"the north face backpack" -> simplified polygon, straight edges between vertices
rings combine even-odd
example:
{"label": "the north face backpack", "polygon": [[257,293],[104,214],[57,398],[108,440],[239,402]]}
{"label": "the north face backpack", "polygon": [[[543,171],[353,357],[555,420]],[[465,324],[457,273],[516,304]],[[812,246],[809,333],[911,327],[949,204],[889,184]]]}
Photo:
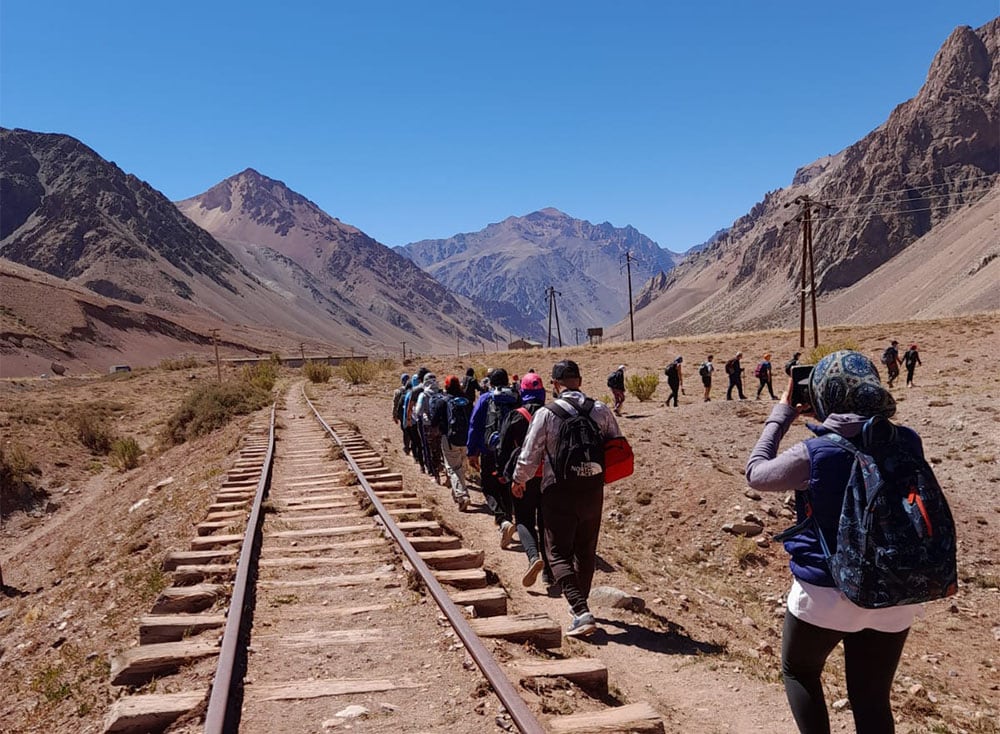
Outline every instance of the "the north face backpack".
{"label": "the north face backpack", "polygon": [[555,455],[549,457],[556,479],[560,481],[570,481],[579,486],[603,486],[605,461],[604,442],[600,429],[590,415],[595,403],[593,399],[587,397],[580,405],[564,399],[559,399],[545,407],[560,418],[560,424]]}
{"label": "the north face backpack", "polygon": [[447,440],[451,446],[467,446],[471,407],[469,401],[464,397],[453,396],[448,399],[446,410],[447,418],[447,428],[445,434]]}
{"label": "the north face backpack", "polygon": [[486,445],[491,451],[495,451],[499,445],[500,435],[500,430],[503,424],[503,420],[509,412],[520,404],[520,398],[512,389],[507,387],[492,390],[487,409],[484,437]]}
{"label": "the north face backpack", "polygon": [[953,595],[957,592],[956,537],[954,521],[943,492],[929,464],[898,437],[896,426],[883,418],[872,418],[863,427],[861,448],[838,434],[826,433],[822,437],[851,452],[854,459],[844,498],[837,534],[837,549],[831,554],[818,524],[814,525],[837,587],[855,604],[872,609],[930,601]]}

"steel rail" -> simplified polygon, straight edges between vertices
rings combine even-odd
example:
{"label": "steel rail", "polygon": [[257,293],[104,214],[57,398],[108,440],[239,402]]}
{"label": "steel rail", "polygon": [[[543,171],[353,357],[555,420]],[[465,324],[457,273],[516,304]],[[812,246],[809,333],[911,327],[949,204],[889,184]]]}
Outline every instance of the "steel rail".
{"label": "steel rail", "polygon": [[206,734],[220,734],[236,730],[239,711],[233,711],[234,673],[241,640],[247,630],[243,625],[251,620],[254,598],[247,592],[252,589],[250,584],[251,570],[255,569],[261,536],[259,531],[263,516],[261,505],[269,490],[272,470],[275,441],[275,404],[272,404],[269,427],[268,446],[247,525],[238,563],[236,575],[215,676],[213,680],[205,721],[204,730]]}
{"label": "steel rail", "polygon": [[341,439],[326,422],[306,394],[303,384],[303,396],[319,422],[342,450],[345,458],[358,477],[361,486],[378,513],[386,529],[402,551],[474,660],[522,734],[544,734],[545,730],[517,691],[495,659],[472,629],[462,613],[435,577],[430,569],[388,513]]}

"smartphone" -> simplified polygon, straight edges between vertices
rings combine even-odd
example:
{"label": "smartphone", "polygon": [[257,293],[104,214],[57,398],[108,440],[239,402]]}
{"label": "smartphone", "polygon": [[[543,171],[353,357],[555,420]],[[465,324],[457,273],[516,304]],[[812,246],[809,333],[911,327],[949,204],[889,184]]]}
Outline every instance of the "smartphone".
{"label": "smartphone", "polygon": [[811,396],[809,384],[814,365],[800,365],[791,366],[791,376],[793,384],[793,389],[791,397],[792,405],[796,405],[811,406]]}

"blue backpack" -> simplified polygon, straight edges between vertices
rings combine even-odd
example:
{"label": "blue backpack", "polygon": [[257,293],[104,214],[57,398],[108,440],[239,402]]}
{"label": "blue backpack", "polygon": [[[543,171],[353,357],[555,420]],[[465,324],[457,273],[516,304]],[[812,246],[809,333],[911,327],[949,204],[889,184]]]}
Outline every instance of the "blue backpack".
{"label": "blue backpack", "polygon": [[826,433],[821,437],[850,452],[854,459],[846,489],[836,537],[837,548],[832,554],[817,521],[811,516],[795,530],[812,521],[835,584],[854,604],[871,609],[925,602],[953,595],[957,592],[956,541],[955,524],[943,492],[929,464],[909,448],[897,434],[896,426],[884,418],[870,418],[862,429],[860,448],[851,441],[835,433]]}

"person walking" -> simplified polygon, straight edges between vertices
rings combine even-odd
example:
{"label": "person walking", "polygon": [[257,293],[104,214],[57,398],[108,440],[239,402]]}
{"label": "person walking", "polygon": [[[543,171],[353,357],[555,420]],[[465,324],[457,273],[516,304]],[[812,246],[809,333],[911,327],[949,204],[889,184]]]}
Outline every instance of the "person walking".
{"label": "person walking", "polygon": [[516,535],[516,528],[513,523],[512,499],[509,485],[500,481],[496,459],[496,449],[500,429],[505,415],[519,405],[519,399],[509,386],[508,374],[504,368],[496,368],[487,375],[491,389],[479,396],[472,411],[467,442],[467,454],[470,467],[480,472],[482,490],[488,507],[501,534],[500,546],[504,549],[508,548]]}
{"label": "person walking", "polygon": [[[835,587],[818,531],[832,553],[836,549],[838,525],[847,484],[854,463],[852,452],[821,436],[830,432],[857,442],[866,423],[872,416],[891,417],[897,409],[892,395],[881,385],[876,367],[865,355],[844,349],[821,358],[810,376],[809,387],[813,409],[823,424],[813,429],[820,435],[801,442],[778,455],[778,444],[804,407],[791,405],[792,383],[772,410],[745,467],[748,486],[758,491],[795,492],[798,521],[814,514],[817,522],[798,526],[784,544],[791,557],[792,587],[788,595],[782,639],[782,671],[787,698],[800,732],[828,734],[830,727],[821,678],[827,657],[839,642],[843,642],[849,701],[857,732],[864,734],[891,734],[895,728],[889,699],[892,683],[910,626],[924,608],[919,604],[870,609],[857,606]],[[910,428],[897,426],[897,431],[912,450],[923,457],[920,439]]]}
{"label": "person walking", "polygon": [[678,389],[683,393],[682,356],[677,356],[665,369],[665,374],[667,378],[668,385],[671,391],[665,403],[668,407],[672,398],[675,407],[678,407]]}
{"label": "person walking", "polygon": [[791,376],[791,371],[793,366],[799,364],[799,360],[801,356],[801,352],[796,351],[793,355],[791,359],[786,362],[784,366],[784,370],[786,375]]}
{"label": "person walking", "polygon": [[572,620],[566,632],[569,637],[585,637],[597,630],[596,620],[589,609],[588,600],[596,564],[596,554],[603,506],[604,478],[601,464],[580,460],[575,466],[576,476],[557,476],[555,464],[568,448],[560,442],[563,427],[582,413],[595,425],[602,441],[619,436],[620,432],[612,410],[602,403],[589,398],[581,391],[582,379],[578,364],[564,359],[553,366],[551,374],[555,401],[535,412],[514,471],[512,492],[517,498],[524,495],[527,483],[535,474],[539,465],[543,466],[541,501],[545,527],[544,545],[555,579],[571,609]]}
{"label": "person walking", "polygon": [[401,386],[396,389],[393,395],[393,404],[392,413],[393,421],[399,425],[402,433],[403,447],[404,454],[410,455],[410,438],[403,419],[403,411],[404,399],[410,388],[410,376],[407,374],[401,374]]}
{"label": "person walking", "polygon": [[725,365],[725,370],[729,378],[729,383],[726,395],[726,400],[732,400],[732,392],[735,387],[740,400],[745,400],[746,398],[743,392],[742,374],[744,370],[741,365],[742,352],[737,352],[734,358],[727,361]]}
{"label": "person walking", "polygon": [[713,361],[713,355],[709,354],[705,362],[702,363],[699,368],[699,374],[702,380],[704,391],[703,402],[709,402],[712,383],[712,374],[715,369]]}
{"label": "person walking", "polygon": [[899,342],[896,340],[892,340],[890,346],[884,350],[881,359],[882,363],[887,367],[887,386],[892,389],[894,381],[899,377],[899,367],[902,362],[899,356],[898,346]]}
{"label": "person walking", "polygon": [[478,395],[483,393],[484,389],[480,384],[476,378],[474,368],[468,367],[461,382],[461,387],[467,400],[474,405]]}
{"label": "person walking", "polygon": [[425,462],[425,454],[423,446],[422,435],[416,410],[416,404],[423,391],[422,377],[418,373],[411,377],[411,388],[403,398],[402,419],[410,438],[411,455],[420,468],[422,473],[426,473]]}
{"label": "person walking", "polygon": [[762,359],[755,368],[755,375],[759,379],[759,384],[756,397],[759,401],[762,390],[766,387],[772,400],[778,399],[773,392],[772,381],[772,365],[770,361],[771,357],[771,353],[765,353]]}
{"label": "person walking", "polygon": [[472,406],[461,387],[459,379],[456,375],[448,375],[445,380],[444,399],[436,403],[431,416],[431,421],[441,435],[440,445],[445,469],[451,488],[452,496],[460,511],[465,512],[469,505],[470,499],[465,477],[466,449]]}
{"label": "person walking", "polygon": [[905,352],[902,360],[906,370],[906,387],[913,387],[913,377],[916,366],[922,364],[919,356],[918,345],[914,343],[910,345],[909,349]]}
{"label": "person walking", "polygon": [[432,476],[435,482],[439,485],[443,483],[441,473],[443,462],[441,447],[441,433],[431,420],[432,411],[436,404],[444,399],[434,374],[429,372],[423,378],[423,391],[417,400],[415,411],[422,436],[424,451],[424,461],[426,473]]}
{"label": "person walking", "polygon": [[[554,580],[550,566],[544,552],[544,518],[541,509],[542,466],[526,483],[522,496],[513,495],[513,508],[517,534],[528,561],[528,568],[522,579],[523,587],[533,586],[540,572],[546,585],[551,585]],[[512,483],[517,461],[531,422],[535,414],[545,403],[546,393],[542,380],[537,374],[527,374],[520,382],[521,406],[510,412],[505,419],[497,452],[497,463],[504,481]]]}
{"label": "person walking", "polygon": [[625,380],[624,375],[625,365],[619,365],[615,371],[610,374],[607,380],[607,385],[612,391],[614,403],[613,410],[616,416],[621,416],[621,406],[625,400]]}

